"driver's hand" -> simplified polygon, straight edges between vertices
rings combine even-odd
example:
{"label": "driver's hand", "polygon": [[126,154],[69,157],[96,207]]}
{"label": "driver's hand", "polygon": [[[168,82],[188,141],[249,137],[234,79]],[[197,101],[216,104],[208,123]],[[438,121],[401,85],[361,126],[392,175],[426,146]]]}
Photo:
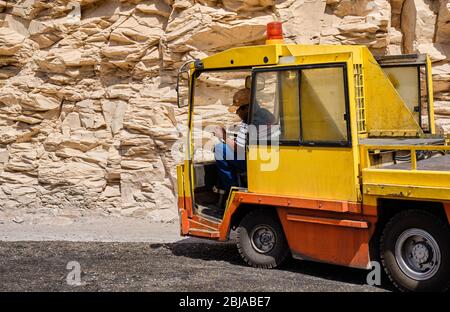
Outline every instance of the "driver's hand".
{"label": "driver's hand", "polygon": [[225,129],[219,126],[217,126],[214,130],[213,135],[214,133],[214,137],[215,136],[221,140],[224,140],[225,136]]}

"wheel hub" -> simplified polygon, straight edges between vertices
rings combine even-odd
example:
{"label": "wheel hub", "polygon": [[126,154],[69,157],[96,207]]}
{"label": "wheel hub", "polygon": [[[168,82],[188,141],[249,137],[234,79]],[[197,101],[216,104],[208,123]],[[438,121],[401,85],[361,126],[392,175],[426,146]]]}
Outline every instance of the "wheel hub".
{"label": "wheel hub", "polygon": [[426,245],[422,243],[419,243],[413,246],[412,249],[412,258],[418,266],[419,265],[420,265],[427,262],[430,256],[429,250],[428,249]]}
{"label": "wheel hub", "polygon": [[276,238],[275,231],[269,226],[265,225],[261,225],[254,228],[251,234],[251,239],[252,245],[255,250],[260,253],[267,253],[271,251],[274,247],[276,242]]}
{"label": "wheel hub", "polygon": [[441,255],[439,246],[433,236],[421,229],[412,228],[405,231],[398,237],[395,247],[395,254],[396,260],[401,270],[409,277],[415,280],[425,280],[429,279],[435,275],[440,267],[441,259]]}

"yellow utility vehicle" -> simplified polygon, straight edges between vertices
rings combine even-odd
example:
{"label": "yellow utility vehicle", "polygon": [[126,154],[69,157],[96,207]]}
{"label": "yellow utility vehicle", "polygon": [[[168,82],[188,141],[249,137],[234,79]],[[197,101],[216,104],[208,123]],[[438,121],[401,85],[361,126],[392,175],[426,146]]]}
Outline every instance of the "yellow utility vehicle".
{"label": "yellow utility vehicle", "polygon": [[[189,106],[186,158],[177,168],[178,182],[178,202],[182,235],[201,237],[221,241],[229,240],[231,230],[236,230],[237,247],[244,261],[254,267],[271,268],[279,266],[287,256],[370,270],[374,261],[380,261],[392,283],[401,290],[414,291],[443,290],[448,288],[450,279],[450,149],[443,135],[436,134],[433,110],[433,95],[430,60],[427,55],[400,55],[375,58],[366,46],[306,45],[284,44],[278,23],[270,23],[268,27],[267,45],[233,48],[202,59],[186,63],[180,70],[177,88],[179,92],[179,106]],[[221,213],[212,197],[221,196],[214,191],[217,175],[215,161],[197,161],[194,156],[194,115],[204,108],[209,100],[231,98],[239,86],[236,81],[251,89],[249,128],[256,121],[257,106],[268,110],[274,117],[271,126],[276,128],[269,140],[249,140],[246,146],[247,173],[240,175],[244,182],[232,187],[225,203],[225,211]]]}

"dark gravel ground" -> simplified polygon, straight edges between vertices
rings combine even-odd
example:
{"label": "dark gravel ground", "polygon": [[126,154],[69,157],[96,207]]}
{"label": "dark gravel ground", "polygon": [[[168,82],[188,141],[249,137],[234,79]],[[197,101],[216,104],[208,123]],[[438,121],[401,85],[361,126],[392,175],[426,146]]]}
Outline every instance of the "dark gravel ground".
{"label": "dark gravel ground", "polygon": [[[365,284],[367,271],[303,261],[291,260],[280,269],[272,270],[255,269],[247,266],[242,262],[234,244],[228,243],[204,243],[198,240],[186,239],[180,242],[168,244],[130,243],[64,242],[0,242],[0,291],[340,291],[381,291],[390,290],[389,286],[373,287]],[[81,286],[71,286],[67,284],[66,277],[69,271],[66,267],[69,261],[77,261],[81,267]]]}

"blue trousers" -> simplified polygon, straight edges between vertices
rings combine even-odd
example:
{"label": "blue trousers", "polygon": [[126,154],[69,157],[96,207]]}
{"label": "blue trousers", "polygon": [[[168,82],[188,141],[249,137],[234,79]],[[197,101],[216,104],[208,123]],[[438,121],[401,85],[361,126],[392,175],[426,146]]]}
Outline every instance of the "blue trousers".
{"label": "blue trousers", "polygon": [[219,187],[227,191],[233,186],[238,186],[237,175],[238,172],[246,172],[246,162],[245,158],[241,160],[237,158],[230,146],[224,143],[219,143],[215,145],[214,150],[215,157],[219,180]]}

